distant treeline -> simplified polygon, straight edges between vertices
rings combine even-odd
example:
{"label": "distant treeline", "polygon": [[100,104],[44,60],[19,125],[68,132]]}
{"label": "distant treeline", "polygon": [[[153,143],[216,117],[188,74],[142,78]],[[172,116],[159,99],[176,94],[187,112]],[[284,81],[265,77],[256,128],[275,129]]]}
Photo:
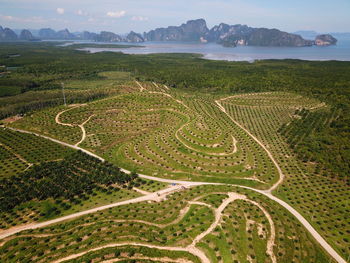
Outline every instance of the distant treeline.
{"label": "distant treeline", "polygon": [[[20,97],[12,96],[13,97],[0,98],[0,120],[5,118],[11,116],[18,114],[23,114],[48,107],[55,106],[63,104],[63,99],[61,90],[55,90],[50,92],[28,92],[24,94]],[[111,95],[111,92],[104,90],[78,90],[74,91],[65,91],[66,101],[68,104],[77,103],[82,103],[91,101]]]}

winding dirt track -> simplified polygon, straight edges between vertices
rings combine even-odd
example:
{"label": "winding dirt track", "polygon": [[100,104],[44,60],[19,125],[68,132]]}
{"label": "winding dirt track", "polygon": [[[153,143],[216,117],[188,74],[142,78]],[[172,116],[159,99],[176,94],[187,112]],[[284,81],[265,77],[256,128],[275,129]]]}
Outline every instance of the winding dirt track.
{"label": "winding dirt track", "polygon": [[[268,190],[258,190],[250,187],[235,185],[235,186],[251,190],[262,194],[281,205],[297,218],[300,222],[326,251],[339,263],[347,263],[327,242],[312,226],[301,214],[288,204],[282,200],[272,195],[272,191],[276,189],[283,181],[285,176],[277,162],[271,153],[262,142],[239,123],[230,116],[220,102],[229,98],[228,97],[215,101],[215,102],[220,110],[225,114],[238,126],[243,130],[264,149],[275,166],[280,176],[279,180]],[[225,185],[227,184],[217,183],[193,182],[173,180],[138,174],[142,178],[173,184],[175,184],[175,186],[147,195],[133,199],[128,200],[80,212],[45,222],[41,223],[33,224],[12,228],[0,233],[0,239],[10,236],[23,230],[39,228],[87,214],[113,207],[133,203],[151,200],[158,200],[158,193],[167,195],[168,191],[172,192],[180,189],[183,187],[190,187],[200,185]],[[45,138],[60,144],[77,150],[80,150],[104,162],[104,159],[95,154],[76,145],[71,145],[67,143],[42,135],[18,129],[8,128],[20,132],[32,134]],[[198,256],[205,263],[209,263],[208,259],[203,252],[193,246],[193,252],[187,251]],[[180,103],[184,105],[183,102],[173,98],[170,94],[159,92],[164,95],[168,96]],[[275,262],[273,253],[268,247],[268,252],[270,255],[273,262]],[[141,91],[145,90],[140,83],[136,82],[139,86]],[[180,252],[189,248],[178,248]],[[59,124],[59,113],[56,118],[56,120]],[[123,172],[131,173],[128,170],[122,169]],[[194,253],[200,253],[200,256],[196,254]],[[159,93],[157,92],[149,92],[152,93]],[[117,247],[119,244],[115,244]]]}
{"label": "winding dirt track", "polygon": [[[156,245],[139,243],[129,242],[110,244],[103,246],[87,250],[83,252],[75,254],[72,254],[64,258],[58,259],[55,263],[63,262],[64,261],[74,259],[82,256],[90,252],[112,247],[123,246],[127,245],[140,246],[167,250],[174,251],[184,251],[192,254],[196,256],[200,259],[202,263],[210,263],[210,261],[203,251],[197,248],[196,246],[202,239],[213,231],[219,224],[223,216],[223,212],[228,205],[236,200],[245,200],[252,203],[256,205],[263,210],[269,221],[271,228],[271,234],[267,246],[267,254],[270,256],[273,263],[277,263],[276,258],[273,252],[273,248],[275,239],[275,230],[274,225],[270,216],[265,209],[255,202],[251,200],[247,199],[245,195],[229,192],[228,196],[216,210],[214,208],[215,220],[208,229],[196,236],[191,244],[185,247],[158,246]],[[211,206],[205,203],[197,202],[189,202],[189,204],[195,204],[199,205],[208,206],[213,209]]]}
{"label": "winding dirt track", "polygon": [[78,104],[76,105],[71,107],[58,113],[55,118],[55,122],[58,124],[65,126],[74,127],[74,125],[69,123],[64,123],[60,121],[60,116],[64,113],[70,111],[74,109],[82,106],[86,106],[86,104]]}
{"label": "winding dirt track", "polygon": [[[207,155],[216,156],[229,156],[235,154],[237,151],[237,140],[231,134],[232,139],[232,143],[233,147],[232,151],[228,153],[213,153],[215,152],[210,153],[206,153]],[[183,124],[180,128],[176,130],[175,135],[176,139],[180,142],[187,148],[193,151],[198,152],[199,152],[198,150],[192,147],[183,141],[180,137],[178,133],[184,128],[192,122],[190,121],[186,122],[188,123]]]}
{"label": "winding dirt track", "polygon": [[[184,185],[177,185],[146,195],[131,199],[95,208],[79,212],[40,223],[28,224],[12,228],[0,232],[0,240],[7,237],[22,231],[24,230],[35,229],[45,227],[60,222],[78,217],[110,208],[129,204],[142,202],[149,201],[159,201],[168,195],[176,191],[181,191]],[[194,185],[190,183],[185,186],[190,187]]]}
{"label": "winding dirt track", "polygon": [[[287,203],[271,194],[271,192],[269,191],[260,190],[249,187],[237,185],[233,185],[235,186],[251,190],[259,193],[264,195],[278,203],[286,209],[298,219],[300,223],[304,226],[320,245],[339,263],[347,263],[327,242],[313,227],[302,215]],[[66,217],[57,218],[57,219],[41,223],[27,225],[19,227],[12,228],[2,232],[1,231],[0,238],[1,239],[17,233],[23,230],[34,229],[46,226],[83,215],[106,209],[111,207],[134,203],[138,202],[147,201],[148,196],[144,196],[124,201],[77,213],[70,215]],[[166,183],[175,184],[181,186],[185,186],[192,187],[190,186],[209,185],[227,185],[220,183],[194,182],[173,180],[169,179],[161,178],[140,174],[138,175],[142,178]],[[99,160],[104,161],[104,159],[97,155],[80,147],[63,142],[46,136],[23,130],[12,128],[7,128],[9,129],[20,132],[29,134],[33,134],[71,148],[82,151],[89,155],[99,159]],[[120,169],[125,172],[130,173],[130,171],[124,169]]]}
{"label": "winding dirt track", "polygon": [[140,90],[139,91],[141,92],[146,89],[137,81],[135,81],[138,86],[139,86]]}
{"label": "winding dirt track", "polygon": [[275,226],[271,216],[266,210],[265,208],[258,203],[252,200],[246,199],[244,200],[248,202],[249,202],[258,207],[263,212],[265,216],[268,220],[270,225],[271,231],[270,237],[269,238],[267,242],[267,249],[266,253],[270,256],[272,263],[277,263],[277,260],[273,250],[273,248],[275,244],[275,236],[276,238]]}
{"label": "winding dirt track", "polygon": [[56,261],[53,262],[55,263],[59,263],[68,260],[74,259],[82,256],[90,252],[101,250],[107,248],[119,247],[126,246],[135,246],[153,248],[163,250],[173,251],[188,252],[200,258],[202,263],[210,263],[210,261],[207,257],[202,251],[197,248],[189,247],[184,248],[182,247],[160,246],[148,244],[130,242],[126,242],[124,243],[120,243],[110,244],[92,249],[79,253],[68,256],[64,258],[62,258]]}
{"label": "winding dirt track", "polygon": [[247,198],[243,195],[242,195],[235,193],[228,193],[228,195],[229,197],[225,199],[217,209],[215,209],[215,220],[212,224],[208,229],[197,236],[193,241],[191,245],[194,247],[197,243],[207,235],[211,233],[218,225],[219,224],[222,217],[222,214],[224,210],[228,205],[236,200],[244,200]]}
{"label": "winding dirt track", "polygon": [[77,126],[82,130],[82,136],[81,140],[74,146],[79,146],[86,138],[86,131],[84,125],[91,120],[91,118],[95,116],[94,114],[90,116],[89,116],[87,120],[86,120],[81,124]]}
{"label": "winding dirt track", "polygon": [[265,151],[266,152],[278,171],[279,175],[279,179],[270,189],[266,190],[270,193],[278,187],[283,181],[285,176],[284,175],[280,167],[275,159],[271,153],[262,142],[239,123],[230,116],[227,112],[225,108],[221,105],[220,101],[228,99],[230,97],[218,100],[215,101],[215,102],[220,110],[228,116],[232,121],[233,122],[243,130],[261,146]]}

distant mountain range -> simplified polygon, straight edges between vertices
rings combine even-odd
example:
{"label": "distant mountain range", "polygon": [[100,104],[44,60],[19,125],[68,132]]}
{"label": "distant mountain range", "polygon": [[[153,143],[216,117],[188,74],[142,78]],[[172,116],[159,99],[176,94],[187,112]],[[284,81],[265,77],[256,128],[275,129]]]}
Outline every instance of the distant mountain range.
{"label": "distant mountain range", "polygon": [[240,24],[234,25],[230,25],[222,23],[209,29],[204,19],[198,19],[196,20],[191,20],[179,26],[170,26],[166,28],[159,28],[140,34],[132,31],[125,36],[121,36],[112,32],[103,31],[98,34],[86,31],[76,33],[72,33],[67,29],[58,31],[48,28],[44,28],[39,30],[35,30],[35,37],[30,30],[12,30],[8,28],[2,28],[0,25],[0,41],[32,41],[40,39],[47,40],[87,40],[99,42],[123,42],[138,43],[148,41],[172,41],[212,43],[218,43],[229,47],[233,47],[241,45],[250,46],[287,46],[296,47],[318,45],[322,46],[327,45],[334,45],[338,41],[330,34],[320,35],[313,31],[300,31],[293,34],[281,31],[277,29],[259,28],[255,28]]}
{"label": "distant mountain range", "polygon": [[245,25],[230,25],[222,23],[221,24],[210,29],[208,29],[204,19],[200,19],[196,20],[192,20],[178,27],[159,28],[144,34],[145,41],[190,41],[215,42],[227,46],[247,45],[258,46],[309,46],[314,45],[312,41],[305,40],[300,36],[280,31],[276,29],[256,28],[249,27]]}
{"label": "distant mountain range", "polygon": [[72,33],[67,29],[56,31],[50,28],[44,28],[37,31],[37,36],[33,36],[32,32],[26,29],[22,30],[17,30],[16,29],[17,33],[13,30],[9,28],[4,28],[0,26],[0,42],[21,41],[27,41],[48,40],[89,40],[99,42],[129,42],[131,43],[144,42],[144,39],[141,34],[136,33],[132,31],[124,37],[122,37],[112,32],[103,31],[99,34],[86,31],[82,32]]}
{"label": "distant mountain range", "polygon": [[314,40],[307,40],[297,34],[293,34],[281,31],[277,29],[257,28],[253,28],[246,25],[236,24],[238,25],[230,25],[222,23],[210,29],[208,28],[204,19],[199,19],[195,20],[191,20],[180,26],[172,26],[165,28],[160,28],[144,33],[144,41],[198,41],[206,43],[209,42],[215,42],[225,46],[234,47],[239,45],[252,46],[291,46],[296,47],[318,45],[331,45],[336,44],[337,40],[330,35],[317,35]]}

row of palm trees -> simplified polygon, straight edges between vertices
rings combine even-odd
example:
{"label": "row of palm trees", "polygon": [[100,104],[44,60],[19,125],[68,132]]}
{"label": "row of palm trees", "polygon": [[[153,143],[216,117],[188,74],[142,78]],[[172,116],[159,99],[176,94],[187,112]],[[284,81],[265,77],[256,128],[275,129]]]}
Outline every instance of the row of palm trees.
{"label": "row of palm trees", "polygon": [[109,163],[101,161],[82,152],[78,151],[67,157],[64,160],[56,162],[49,162],[34,166],[30,169],[18,175],[0,179],[0,211],[8,211],[17,206],[27,201],[34,200],[44,200],[48,198],[58,198],[71,199],[77,196],[89,193],[93,189],[101,186],[109,186],[113,184],[123,185],[130,184],[133,180],[137,178],[137,174],[127,174],[123,172],[117,167]]}

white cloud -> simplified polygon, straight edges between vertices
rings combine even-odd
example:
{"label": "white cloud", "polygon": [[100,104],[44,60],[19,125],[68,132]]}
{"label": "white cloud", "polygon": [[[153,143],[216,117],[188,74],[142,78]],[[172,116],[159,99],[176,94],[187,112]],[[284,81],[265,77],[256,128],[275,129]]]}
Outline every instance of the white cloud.
{"label": "white cloud", "polygon": [[80,9],[76,11],[76,14],[80,16],[86,16],[90,15],[86,12]]}
{"label": "white cloud", "polygon": [[131,20],[136,21],[148,21],[148,17],[138,16],[133,16],[131,19]]}
{"label": "white cloud", "polygon": [[61,8],[57,8],[56,10],[57,14],[62,15],[64,14],[65,10],[66,9]]}
{"label": "white cloud", "polygon": [[9,21],[15,20],[16,19],[12,16],[2,15],[0,15],[0,19],[2,20]]}
{"label": "white cloud", "polygon": [[108,12],[107,11],[107,16],[115,18],[119,18],[125,16],[126,12],[127,11],[121,10],[123,11],[110,12],[112,11]]}
{"label": "white cloud", "polygon": [[1,15],[0,13],[0,21],[9,21],[13,22],[30,23],[45,23],[48,21],[40,17],[35,16],[29,17],[17,17],[5,15]]}

